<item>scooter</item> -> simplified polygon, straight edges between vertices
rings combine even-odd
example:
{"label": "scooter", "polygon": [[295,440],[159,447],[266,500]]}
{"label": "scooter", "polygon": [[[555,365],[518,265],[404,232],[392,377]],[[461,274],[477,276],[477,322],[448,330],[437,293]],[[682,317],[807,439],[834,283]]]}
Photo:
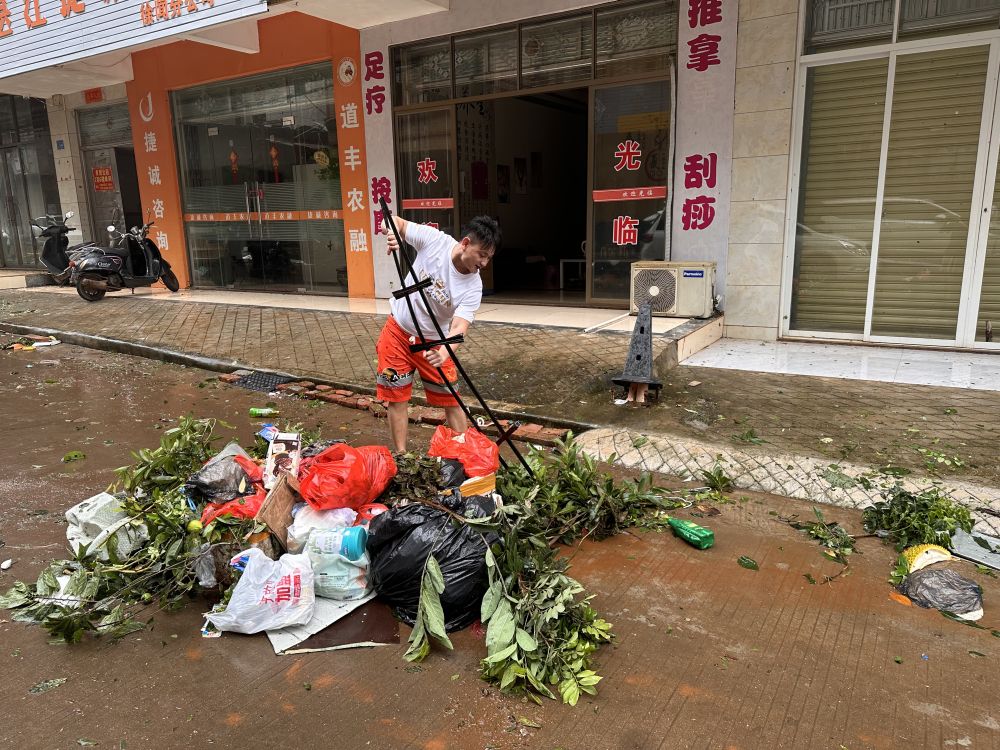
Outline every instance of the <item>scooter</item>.
{"label": "scooter", "polygon": [[141,227],[134,227],[126,232],[119,232],[113,224],[107,227],[113,243],[111,247],[104,248],[94,245],[81,248],[78,252],[78,257],[70,259],[71,280],[76,286],[79,295],[86,301],[95,302],[103,298],[108,291],[118,291],[124,288],[134,289],[149,286],[161,280],[169,291],[176,293],[179,289],[179,281],[153,241],[148,238],[148,233],[154,222],[149,220]]}
{"label": "scooter", "polygon": [[73,212],[69,210],[62,218],[50,215],[37,218],[31,221],[32,226],[40,230],[40,236],[46,238],[40,256],[40,260],[58,285],[64,286],[70,283],[72,275],[71,261],[79,258],[83,249],[90,247],[95,243],[85,243],[69,246],[67,234],[76,228],[67,226],[66,221],[74,216]]}

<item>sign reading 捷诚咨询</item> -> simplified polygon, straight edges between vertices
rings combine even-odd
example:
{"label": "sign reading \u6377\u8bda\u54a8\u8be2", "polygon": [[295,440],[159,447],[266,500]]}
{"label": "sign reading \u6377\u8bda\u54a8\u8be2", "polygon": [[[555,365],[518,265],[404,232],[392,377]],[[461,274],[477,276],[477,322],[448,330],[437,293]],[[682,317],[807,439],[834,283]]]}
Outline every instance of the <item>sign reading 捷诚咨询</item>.
{"label": "sign reading \u6377\u8bda\u54a8\u8be2", "polygon": [[267,12],[266,0],[0,0],[0,79],[30,71],[66,63],[176,35],[188,34],[203,28],[253,15]]}

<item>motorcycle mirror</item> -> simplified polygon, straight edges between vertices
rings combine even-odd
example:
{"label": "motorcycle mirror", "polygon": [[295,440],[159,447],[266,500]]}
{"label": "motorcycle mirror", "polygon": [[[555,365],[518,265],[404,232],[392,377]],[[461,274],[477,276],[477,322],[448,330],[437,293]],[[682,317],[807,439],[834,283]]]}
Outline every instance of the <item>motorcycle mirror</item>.
{"label": "motorcycle mirror", "polygon": [[74,217],[75,215],[76,214],[72,211],[67,211],[64,216],[65,219],[70,219]]}
{"label": "motorcycle mirror", "polygon": [[116,228],[115,225],[108,225],[107,230],[110,234],[114,234],[116,232]]}

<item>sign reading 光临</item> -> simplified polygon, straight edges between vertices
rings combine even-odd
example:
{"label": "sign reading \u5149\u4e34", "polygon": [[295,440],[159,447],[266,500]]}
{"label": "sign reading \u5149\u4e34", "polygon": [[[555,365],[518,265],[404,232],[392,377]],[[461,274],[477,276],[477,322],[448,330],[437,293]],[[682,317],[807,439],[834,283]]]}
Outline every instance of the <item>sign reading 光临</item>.
{"label": "sign reading \u5149\u4e34", "polygon": [[266,0],[0,0],[0,78],[61,64],[175,35],[188,34],[203,28],[253,15],[267,12]]}

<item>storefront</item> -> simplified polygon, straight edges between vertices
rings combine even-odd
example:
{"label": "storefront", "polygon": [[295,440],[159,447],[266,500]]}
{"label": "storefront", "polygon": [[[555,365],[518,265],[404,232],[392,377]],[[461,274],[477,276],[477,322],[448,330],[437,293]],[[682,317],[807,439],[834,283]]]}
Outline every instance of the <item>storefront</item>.
{"label": "storefront", "polygon": [[373,296],[373,281],[363,119],[360,98],[358,31],[296,13],[287,13],[258,22],[259,50],[254,54],[180,42],[133,54],[134,77],[128,88],[142,203],[156,218],[155,239],[168,258],[186,274],[181,284],[207,288]]}
{"label": "storefront", "polygon": [[990,338],[1000,325],[1000,193],[997,189],[997,165],[1000,148],[1000,30],[1000,2],[902,0],[898,9],[892,0],[867,3],[863,15],[839,0],[817,3],[805,27],[804,53],[799,62],[793,163],[799,165],[791,185],[786,242],[783,335],[926,345],[998,347]]}
{"label": "storefront", "polygon": [[668,252],[667,194],[671,167],[672,62],[677,52],[677,4],[659,1],[605,6],[391,48],[395,155],[401,208],[407,217],[454,232],[473,216],[486,213],[497,218],[504,233],[504,248],[485,275],[484,284],[500,300],[623,305],[628,303],[630,264],[637,260],[665,259]]}
{"label": "storefront", "polygon": [[59,214],[60,206],[46,108],[43,100],[14,96],[0,95],[0,268],[38,268],[37,256],[42,246],[35,238],[31,224],[32,219],[48,214]]}
{"label": "storefront", "polygon": [[[90,238],[104,238],[107,225],[113,223],[121,229],[141,225],[144,221],[136,169],[135,155],[128,106],[126,102],[97,106],[77,110],[76,113],[86,186],[86,193],[90,226]],[[82,216],[80,222],[87,221]]]}

